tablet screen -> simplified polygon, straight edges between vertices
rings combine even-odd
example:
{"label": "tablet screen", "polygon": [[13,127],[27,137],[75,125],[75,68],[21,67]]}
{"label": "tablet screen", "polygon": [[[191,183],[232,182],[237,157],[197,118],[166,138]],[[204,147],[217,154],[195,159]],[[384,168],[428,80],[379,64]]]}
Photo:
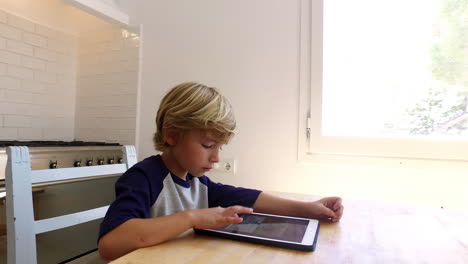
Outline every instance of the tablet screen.
{"label": "tablet screen", "polygon": [[216,230],[247,235],[255,236],[301,243],[308,225],[308,220],[289,218],[285,218],[273,216],[268,216],[247,214],[240,216],[243,218],[243,222],[239,224],[233,224],[220,228],[216,228]]}

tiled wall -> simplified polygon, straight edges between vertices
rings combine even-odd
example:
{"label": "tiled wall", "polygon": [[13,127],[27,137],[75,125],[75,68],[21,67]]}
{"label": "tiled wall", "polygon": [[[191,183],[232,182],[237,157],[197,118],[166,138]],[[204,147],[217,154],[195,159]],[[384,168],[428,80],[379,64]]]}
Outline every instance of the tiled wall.
{"label": "tiled wall", "polygon": [[137,78],[138,74],[138,52],[139,38],[134,34],[116,27],[104,31],[83,33],[78,37],[54,30],[13,15],[0,10],[0,140],[75,140],[117,142],[123,144],[135,144]]}
{"label": "tiled wall", "polygon": [[93,32],[80,36],[78,52],[77,107],[76,120],[76,139],[81,140],[88,140],[112,142],[117,142],[123,144],[135,144],[136,110],[136,100],[138,68],[138,51],[139,39],[137,35],[116,27],[103,31]]}
{"label": "tiled wall", "polygon": [[5,12],[0,10],[0,140],[70,140],[74,138],[75,97],[76,52],[77,42],[76,37],[59,32]]}

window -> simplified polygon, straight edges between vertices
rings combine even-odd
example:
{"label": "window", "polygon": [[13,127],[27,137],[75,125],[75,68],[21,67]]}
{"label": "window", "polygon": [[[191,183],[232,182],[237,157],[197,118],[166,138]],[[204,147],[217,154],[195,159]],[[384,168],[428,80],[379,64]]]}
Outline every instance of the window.
{"label": "window", "polygon": [[310,118],[303,128],[309,128],[309,137],[302,141],[308,141],[309,153],[326,153],[354,155],[453,160],[468,160],[468,0],[393,0],[357,0],[351,1],[329,0],[302,1],[301,21],[301,97],[310,89],[310,102],[302,103],[311,107],[301,113]]}

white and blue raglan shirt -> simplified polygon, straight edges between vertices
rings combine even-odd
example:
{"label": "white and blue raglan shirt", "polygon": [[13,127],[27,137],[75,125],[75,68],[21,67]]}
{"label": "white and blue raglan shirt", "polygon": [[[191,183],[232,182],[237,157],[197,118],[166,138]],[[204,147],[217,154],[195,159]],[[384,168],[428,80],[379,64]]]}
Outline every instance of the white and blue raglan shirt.
{"label": "white and blue raglan shirt", "polygon": [[248,207],[252,207],[260,194],[260,190],[241,188],[212,182],[207,176],[197,177],[188,174],[185,180],[173,175],[164,164],[160,155],[149,157],[133,166],[118,179],[115,185],[116,199],[110,206],[100,227],[99,238],[126,221],[135,218],[149,218],[163,216],[173,214],[182,211],[192,209],[199,209],[219,206],[224,207],[235,205],[240,205]]}

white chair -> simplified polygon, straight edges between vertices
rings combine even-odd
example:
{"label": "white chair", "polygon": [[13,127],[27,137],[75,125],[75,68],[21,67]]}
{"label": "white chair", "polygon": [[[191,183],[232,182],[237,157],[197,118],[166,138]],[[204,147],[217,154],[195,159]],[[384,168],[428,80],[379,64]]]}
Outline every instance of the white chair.
{"label": "white chair", "polygon": [[32,194],[32,184],[44,183],[82,178],[84,180],[89,177],[101,176],[115,174],[121,174],[137,162],[136,153],[134,146],[123,146],[123,157],[124,163],[118,164],[84,167],[38,170],[31,170],[29,151],[27,147],[19,146],[7,148],[8,160],[6,169],[6,173],[7,243],[7,264],[28,264],[37,263],[36,244],[36,234],[42,233],[64,228],[98,219],[104,217],[109,206],[102,207],[66,215],[39,220],[34,220],[34,212]]}

